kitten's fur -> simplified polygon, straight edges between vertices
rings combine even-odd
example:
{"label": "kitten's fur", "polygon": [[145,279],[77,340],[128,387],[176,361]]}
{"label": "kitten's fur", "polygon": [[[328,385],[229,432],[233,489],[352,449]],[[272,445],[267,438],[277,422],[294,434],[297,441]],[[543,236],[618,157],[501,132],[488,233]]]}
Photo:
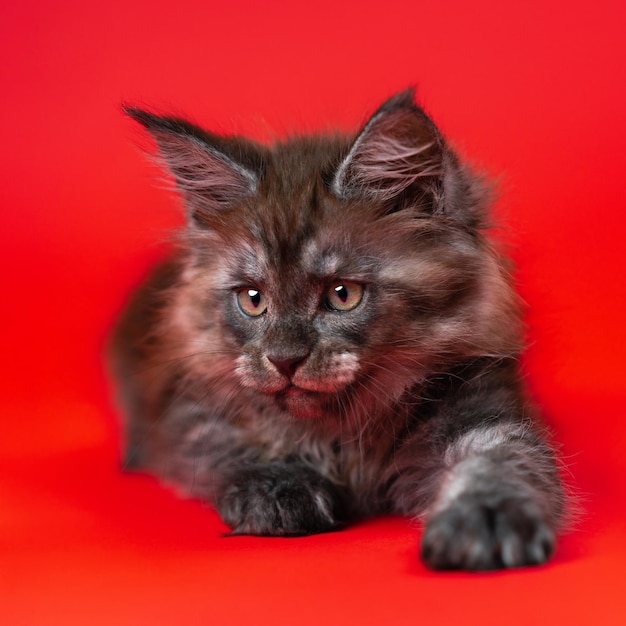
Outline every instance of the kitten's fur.
{"label": "kitten's fur", "polygon": [[563,515],[564,498],[553,451],[535,421],[535,411],[525,395],[517,363],[521,347],[519,308],[501,260],[484,236],[488,195],[482,182],[463,165],[408,89],[386,102],[356,136],[301,137],[267,147],[243,138],[216,136],[187,122],[128,107],[127,113],[151,132],[187,206],[188,220],[182,250],[158,269],[133,300],[117,330],[113,344],[114,365],[127,418],[127,463],[153,471],[215,506],[235,534],[298,535],[328,531],[357,518],[390,511],[425,519],[422,558],[433,568],[489,569],[542,563],[550,557]]}

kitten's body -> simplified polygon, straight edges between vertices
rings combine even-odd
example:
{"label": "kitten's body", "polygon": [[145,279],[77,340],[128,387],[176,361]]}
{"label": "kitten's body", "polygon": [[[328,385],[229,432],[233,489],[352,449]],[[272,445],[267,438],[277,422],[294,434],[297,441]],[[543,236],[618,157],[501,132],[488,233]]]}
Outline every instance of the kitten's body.
{"label": "kitten's body", "polygon": [[478,569],[539,563],[549,558],[562,515],[563,497],[552,451],[539,432],[521,383],[516,359],[521,348],[518,306],[500,259],[483,237],[485,194],[481,184],[458,160],[408,91],[385,103],[356,137],[302,138],[266,147],[241,139],[216,137],[180,120],[157,117],[135,109],[128,112],[151,131],[186,201],[190,217],[182,252],[162,266],[135,298],[115,335],[114,362],[127,414],[128,462],[157,472],[186,491],[214,503],[235,533],[294,535],[325,531],[358,517],[391,511],[425,518],[427,523],[422,553],[432,567]]}

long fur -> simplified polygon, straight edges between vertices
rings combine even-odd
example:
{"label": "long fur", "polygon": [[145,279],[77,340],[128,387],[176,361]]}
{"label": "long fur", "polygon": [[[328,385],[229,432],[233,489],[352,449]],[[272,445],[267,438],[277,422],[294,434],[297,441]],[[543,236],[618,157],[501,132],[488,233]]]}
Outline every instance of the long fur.
{"label": "long fur", "polygon": [[[433,568],[488,569],[542,563],[552,555],[565,504],[554,452],[523,388],[517,361],[522,347],[518,304],[504,262],[484,235],[488,189],[458,158],[408,90],[385,102],[356,136],[301,137],[267,147],[248,140],[215,136],[187,122],[130,108],[126,111],[155,137],[162,158],[178,186],[190,216],[181,250],[159,268],[135,296],[114,335],[112,354],[126,420],[127,465],[152,470],[187,493],[213,503],[236,534],[297,535],[327,531],[361,517],[392,511],[425,520],[422,557]],[[259,315],[249,315],[241,299],[264,298]],[[332,294],[351,294],[349,311],[332,307]]]}

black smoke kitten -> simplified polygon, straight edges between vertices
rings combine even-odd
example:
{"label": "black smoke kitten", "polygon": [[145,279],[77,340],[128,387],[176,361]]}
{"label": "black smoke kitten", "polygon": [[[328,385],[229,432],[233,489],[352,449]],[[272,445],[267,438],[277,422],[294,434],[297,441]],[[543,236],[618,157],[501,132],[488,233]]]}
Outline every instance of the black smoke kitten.
{"label": "black smoke kitten", "polygon": [[518,304],[502,261],[485,238],[487,194],[481,181],[464,166],[408,90],[385,102],[356,136],[300,137],[267,147],[243,138],[215,136],[185,121],[130,108],[125,112],[148,129],[187,206],[188,220],[181,251],[160,267],[134,298],[116,332],[113,344],[114,367],[127,416],[127,464],[156,472],[185,491],[214,504],[234,533],[288,536],[324,532],[361,517],[390,512],[423,518],[426,524],[421,557],[433,568],[491,569],[543,563],[551,556],[563,514],[564,498],[553,451],[535,422],[535,410],[525,395],[517,365],[521,346]]}

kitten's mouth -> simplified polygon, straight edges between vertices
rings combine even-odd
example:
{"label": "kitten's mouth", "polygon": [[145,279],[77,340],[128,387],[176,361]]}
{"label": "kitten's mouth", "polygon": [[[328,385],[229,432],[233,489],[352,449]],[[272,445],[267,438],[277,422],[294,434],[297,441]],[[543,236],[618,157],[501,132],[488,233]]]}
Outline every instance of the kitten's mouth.
{"label": "kitten's mouth", "polygon": [[300,397],[306,394],[315,393],[315,392],[306,390],[306,389],[297,386],[293,384],[289,384],[282,392],[288,397]]}
{"label": "kitten's mouth", "polygon": [[290,384],[279,392],[276,397],[282,408],[295,417],[300,418],[321,418],[327,414],[326,405],[328,401],[328,394],[321,392],[304,389],[293,384]]}

